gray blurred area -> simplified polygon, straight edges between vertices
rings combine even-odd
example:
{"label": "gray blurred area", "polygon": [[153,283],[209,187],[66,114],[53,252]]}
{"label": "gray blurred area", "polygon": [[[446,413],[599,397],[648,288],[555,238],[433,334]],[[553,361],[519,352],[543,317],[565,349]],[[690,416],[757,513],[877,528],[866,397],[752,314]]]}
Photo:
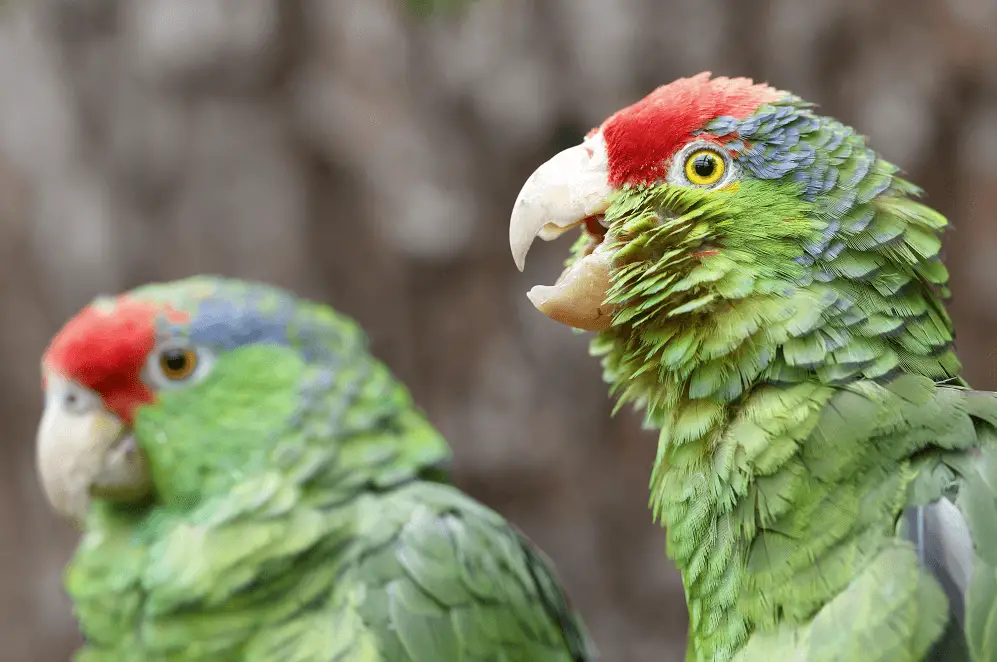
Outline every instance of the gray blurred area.
{"label": "gray blurred area", "polygon": [[47,511],[35,478],[32,443],[41,402],[37,360],[51,334],[94,295],[204,271],[269,281],[332,304],[367,327],[376,353],[392,367],[455,447],[459,484],[518,524],[552,557],[608,662],[682,660],[686,621],[681,585],[664,552],[664,537],[646,509],[648,472],[656,440],[629,411],[610,418],[611,404],[584,339],[535,312],[523,295],[530,285],[556,279],[568,241],[537,246],[524,276],[515,270],[507,245],[507,221],[517,191],[533,168],[614,111],[669,80],[702,71],[755,77],[797,93],[868,135],[883,154],[905,168],[956,226],[946,239],[961,357],[974,385],[995,388],[997,280],[997,3],[992,0],[534,0],[480,0],[461,15],[420,19],[405,13],[399,0],[11,0],[0,16],[0,534],[0,661],[64,661],[80,641],[59,582],[76,535]]}

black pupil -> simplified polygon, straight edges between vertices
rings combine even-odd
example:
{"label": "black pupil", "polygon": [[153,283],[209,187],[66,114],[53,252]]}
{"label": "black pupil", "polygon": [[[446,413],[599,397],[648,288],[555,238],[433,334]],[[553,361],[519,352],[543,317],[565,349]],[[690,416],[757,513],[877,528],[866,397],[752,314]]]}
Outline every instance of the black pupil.
{"label": "black pupil", "polygon": [[693,167],[696,174],[701,177],[708,177],[714,173],[716,166],[714,159],[710,156],[705,154],[699,156],[694,160]]}
{"label": "black pupil", "polygon": [[175,349],[164,351],[163,360],[164,364],[168,371],[176,373],[185,371],[187,367],[187,354],[183,350]]}

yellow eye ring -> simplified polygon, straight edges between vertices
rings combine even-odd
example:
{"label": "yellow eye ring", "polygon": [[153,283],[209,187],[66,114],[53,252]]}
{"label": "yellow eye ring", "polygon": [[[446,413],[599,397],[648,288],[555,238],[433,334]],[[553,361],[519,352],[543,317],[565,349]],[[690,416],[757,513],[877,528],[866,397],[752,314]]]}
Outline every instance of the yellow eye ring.
{"label": "yellow eye ring", "polygon": [[192,375],[198,366],[198,354],[191,348],[170,348],[162,351],[159,356],[159,366],[163,376],[170,381],[183,381]]}
{"label": "yellow eye ring", "polygon": [[715,151],[708,149],[701,149],[694,152],[685,160],[685,174],[689,182],[695,185],[704,186],[715,184],[723,177],[726,168],[724,158]]}

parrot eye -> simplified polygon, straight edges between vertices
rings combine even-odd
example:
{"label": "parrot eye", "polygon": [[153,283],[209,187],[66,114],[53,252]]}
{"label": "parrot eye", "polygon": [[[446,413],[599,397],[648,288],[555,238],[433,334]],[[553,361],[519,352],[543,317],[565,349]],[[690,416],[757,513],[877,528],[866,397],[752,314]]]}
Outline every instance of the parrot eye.
{"label": "parrot eye", "polygon": [[717,152],[710,149],[700,149],[695,151],[686,158],[684,170],[687,180],[691,183],[698,186],[708,186],[714,184],[722,179],[726,170],[725,159]]}
{"label": "parrot eye", "polygon": [[163,388],[175,387],[185,385],[205,374],[210,361],[206,352],[202,349],[184,344],[172,344],[160,347],[150,355],[146,368],[146,378],[156,386]]}
{"label": "parrot eye", "polygon": [[187,378],[193,373],[197,366],[198,358],[196,353],[193,349],[173,348],[169,348],[162,351],[159,356],[160,367],[163,375],[169,379],[175,381],[179,381]]}

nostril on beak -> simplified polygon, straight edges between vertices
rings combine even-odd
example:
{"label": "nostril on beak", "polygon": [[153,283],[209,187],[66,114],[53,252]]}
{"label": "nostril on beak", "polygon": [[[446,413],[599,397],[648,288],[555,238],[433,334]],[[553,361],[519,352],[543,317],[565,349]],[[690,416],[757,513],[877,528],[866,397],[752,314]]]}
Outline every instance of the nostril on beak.
{"label": "nostril on beak", "polygon": [[73,384],[67,384],[59,391],[53,393],[54,399],[61,410],[70,414],[81,415],[93,410],[100,406],[99,398],[96,395],[82,389]]}

